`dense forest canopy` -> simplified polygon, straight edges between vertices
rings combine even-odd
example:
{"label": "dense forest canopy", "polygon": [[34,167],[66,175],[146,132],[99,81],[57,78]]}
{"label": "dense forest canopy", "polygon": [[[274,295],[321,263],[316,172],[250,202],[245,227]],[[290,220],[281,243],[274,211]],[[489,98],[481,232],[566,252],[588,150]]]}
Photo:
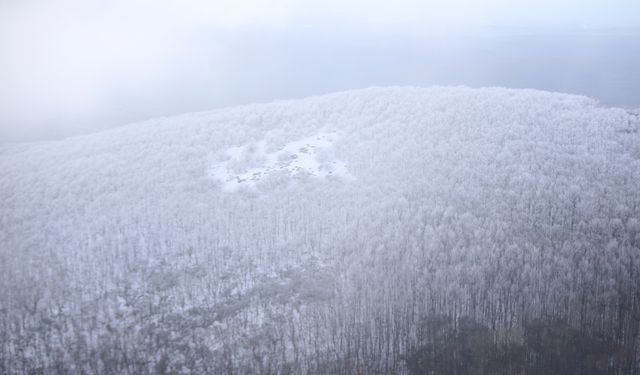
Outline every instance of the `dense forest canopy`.
{"label": "dense forest canopy", "polygon": [[[58,141],[0,145],[0,374],[281,373],[576,374],[636,374],[640,372],[640,118],[632,111],[603,107],[590,98],[528,90],[453,88],[377,88],[158,119],[90,135]],[[297,153],[289,145],[326,134],[337,135],[313,151]],[[234,178],[255,170],[267,176],[229,190],[224,184]],[[315,175],[293,161],[325,171]],[[282,171],[270,172],[279,163],[288,165]]]}

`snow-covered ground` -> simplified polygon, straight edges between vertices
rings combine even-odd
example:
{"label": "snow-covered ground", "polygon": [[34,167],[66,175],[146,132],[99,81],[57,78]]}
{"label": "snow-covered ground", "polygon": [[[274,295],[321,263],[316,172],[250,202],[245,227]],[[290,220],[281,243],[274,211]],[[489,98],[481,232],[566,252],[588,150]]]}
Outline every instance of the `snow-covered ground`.
{"label": "snow-covered ground", "polygon": [[223,161],[214,163],[211,169],[210,175],[221,183],[221,188],[225,191],[235,191],[241,187],[253,187],[265,180],[276,179],[280,181],[313,178],[321,179],[332,177],[348,179],[352,178],[345,163],[333,157],[332,150],[334,143],[340,138],[340,134],[336,132],[321,132],[314,135],[290,142],[280,149],[269,153],[270,145],[264,140],[230,148],[221,153]]}

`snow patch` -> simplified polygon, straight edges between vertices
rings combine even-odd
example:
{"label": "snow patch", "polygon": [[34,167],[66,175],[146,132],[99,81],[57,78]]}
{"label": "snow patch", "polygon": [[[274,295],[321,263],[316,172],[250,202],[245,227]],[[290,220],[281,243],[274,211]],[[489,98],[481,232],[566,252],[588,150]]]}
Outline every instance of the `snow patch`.
{"label": "snow patch", "polygon": [[265,140],[227,149],[222,156],[223,160],[215,163],[210,170],[211,177],[222,182],[222,191],[234,192],[241,187],[254,187],[259,183],[266,180],[279,181],[286,179],[302,179],[313,178],[322,179],[334,177],[353,179],[345,163],[333,157],[333,145],[340,138],[340,134],[336,132],[324,132],[288,143],[278,151],[269,152],[269,144]]}

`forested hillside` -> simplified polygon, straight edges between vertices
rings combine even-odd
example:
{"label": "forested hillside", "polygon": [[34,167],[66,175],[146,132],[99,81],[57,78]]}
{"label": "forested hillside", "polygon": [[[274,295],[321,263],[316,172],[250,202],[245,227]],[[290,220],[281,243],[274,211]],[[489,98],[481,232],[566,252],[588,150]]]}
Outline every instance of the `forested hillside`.
{"label": "forested hillside", "polygon": [[528,90],[448,88],[372,88],[305,99],[239,107],[147,121],[104,132],[58,141],[0,145],[0,374],[541,374],[631,375],[640,373],[640,118],[627,110],[603,107],[590,98]]}

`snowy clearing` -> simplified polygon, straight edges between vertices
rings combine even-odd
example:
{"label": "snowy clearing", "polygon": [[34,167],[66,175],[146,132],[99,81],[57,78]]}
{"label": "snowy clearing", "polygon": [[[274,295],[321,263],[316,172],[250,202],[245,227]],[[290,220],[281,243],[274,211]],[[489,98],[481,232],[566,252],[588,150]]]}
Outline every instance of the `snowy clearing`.
{"label": "snowy clearing", "polygon": [[340,138],[340,134],[336,132],[321,132],[312,136],[290,142],[277,151],[269,152],[269,144],[264,140],[227,149],[222,155],[225,160],[217,163],[211,168],[210,176],[222,182],[221,187],[223,191],[232,192],[242,187],[253,187],[262,181],[269,179],[274,179],[278,181],[295,179],[317,178],[322,179],[330,177],[335,177],[349,179],[353,178],[347,169],[345,163],[332,157],[333,143]]}

